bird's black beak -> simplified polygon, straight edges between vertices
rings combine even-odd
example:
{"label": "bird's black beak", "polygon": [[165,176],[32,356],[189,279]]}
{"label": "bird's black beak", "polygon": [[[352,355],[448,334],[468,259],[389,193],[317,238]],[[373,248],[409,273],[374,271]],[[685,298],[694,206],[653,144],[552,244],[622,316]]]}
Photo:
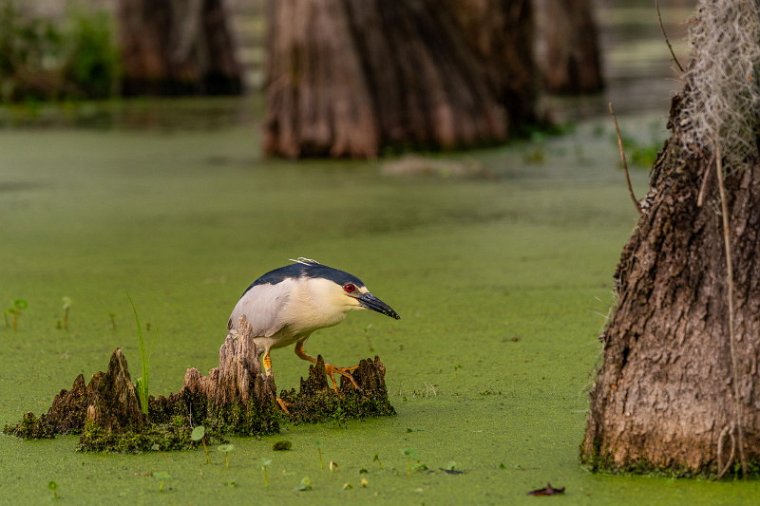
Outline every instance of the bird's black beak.
{"label": "bird's black beak", "polygon": [[395,319],[400,319],[400,316],[389,306],[381,300],[370,293],[366,293],[361,295],[358,299],[362,306],[366,308],[383,314],[394,318]]}

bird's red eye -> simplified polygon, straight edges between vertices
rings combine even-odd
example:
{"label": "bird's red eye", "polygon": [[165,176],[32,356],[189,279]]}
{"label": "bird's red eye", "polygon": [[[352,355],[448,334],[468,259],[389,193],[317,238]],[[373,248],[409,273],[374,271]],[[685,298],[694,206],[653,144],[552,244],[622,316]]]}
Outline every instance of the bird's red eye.
{"label": "bird's red eye", "polygon": [[355,292],[357,288],[354,284],[351,283],[347,283],[343,285],[343,288],[346,293],[351,293]]}

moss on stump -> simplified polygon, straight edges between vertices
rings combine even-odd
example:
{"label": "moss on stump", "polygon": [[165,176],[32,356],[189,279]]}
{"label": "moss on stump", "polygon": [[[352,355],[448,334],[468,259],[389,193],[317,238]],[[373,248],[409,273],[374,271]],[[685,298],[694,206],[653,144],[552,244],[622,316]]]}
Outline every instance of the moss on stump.
{"label": "moss on stump", "polygon": [[[220,350],[220,365],[203,377],[195,368],[187,370],[182,389],[167,396],[150,397],[148,415],[143,414],[122,350],[118,348],[112,353],[107,372],[97,372],[87,385],[82,375],[77,376],[70,390],[62,390],[54,399],[48,412],[39,416],[27,412],[18,424],[5,426],[4,432],[28,439],[51,438],[59,434],[80,434],[78,451],[105,451],[125,453],[195,449],[200,443],[191,439],[192,428],[202,425],[206,428],[206,439],[223,442],[226,435],[258,436],[278,433],[284,416],[276,401],[274,378],[265,376],[260,370],[258,353],[252,337],[228,336]],[[352,375],[359,389],[344,377],[337,392],[328,386],[323,359],[319,357],[317,365],[310,367],[308,379],[301,379],[300,391],[282,391],[282,398],[288,405],[290,415],[285,418],[295,423],[307,423],[395,415],[395,411],[389,402],[385,385],[385,369],[378,357],[362,360]]]}
{"label": "moss on stump", "polygon": [[355,387],[350,380],[341,376],[340,388],[336,391],[329,386],[325,370],[325,364],[322,357],[318,356],[317,363],[309,367],[309,376],[305,379],[301,379],[300,389],[297,393],[294,389],[281,392],[280,397],[287,405],[290,420],[295,423],[314,423],[332,420],[361,419],[365,418],[396,415],[395,410],[389,401],[385,381],[385,367],[377,356],[373,359],[363,359],[351,374],[359,388]]}

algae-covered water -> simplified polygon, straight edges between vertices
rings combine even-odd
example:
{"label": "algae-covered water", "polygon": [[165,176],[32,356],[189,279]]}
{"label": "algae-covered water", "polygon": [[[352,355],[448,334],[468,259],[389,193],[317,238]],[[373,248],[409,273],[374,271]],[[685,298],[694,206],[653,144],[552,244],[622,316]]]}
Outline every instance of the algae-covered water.
{"label": "algae-covered water", "polygon": [[[370,312],[353,314],[342,325],[315,333],[306,348],[342,366],[379,353],[387,368],[387,383],[398,417],[287,428],[281,435],[259,439],[234,438],[228,468],[221,452],[212,451],[209,465],[202,451],[124,455],[75,453],[76,436],[33,442],[0,435],[0,504],[46,503],[55,492],[67,504],[338,504],[525,504],[550,500],[571,504],[750,504],[760,491],[757,482],[720,483],[650,477],[594,475],[578,465],[578,447],[583,433],[588,391],[601,350],[597,337],[613,299],[611,274],[636,218],[624,185],[608,120],[582,122],[565,135],[444,157],[480,168],[487,177],[384,176],[381,162],[288,162],[261,159],[257,131],[244,124],[227,128],[178,130],[156,126],[133,129],[94,130],[30,129],[0,131],[0,308],[21,297],[28,302],[15,331],[0,324],[0,425],[16,422],[24,411],[43,412],[59,389],[68,388],[76,375],[105,369],[111,350],[121,345],[136,375],[139,353],[128,294],[148,326],[151,393],[177,391],[187,367],[213,368],[230,310],[250,280],[301,255],[353,272],[403,316],[399,322]],[[278,388],[294,387],[308,365],[286,348],[272,354]],[[645,143],[664,136],[664,116],[622,117],[623,126]],[[534,498],[526,493],[547,483],[567,489],[564,497]],[[72,300],[67,331],[61,327],[64,296]],[[640,169],[633,174],[640,195],[646,187],[646,173]],[[273,443],[285,439],[293,443],[290,452],[272,452]],[[266,487],[261,460],[270,460]]]}

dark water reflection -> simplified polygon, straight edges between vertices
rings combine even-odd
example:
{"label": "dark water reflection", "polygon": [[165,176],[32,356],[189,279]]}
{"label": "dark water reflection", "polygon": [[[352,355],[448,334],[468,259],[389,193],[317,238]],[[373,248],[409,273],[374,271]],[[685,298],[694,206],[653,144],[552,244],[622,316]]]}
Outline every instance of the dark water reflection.
{"label": "dark water reflection", "polygon": [[69,127],[105,130],[112,129],[139,130],[214,130],[247,124],[254,125],[259,123],[263,110],[262,94],[251,94],[242,97],[186,98],[178,99],[152,98],[98,102],[51,104],[37,103],[0,107],[0,128],[26,128]]}

